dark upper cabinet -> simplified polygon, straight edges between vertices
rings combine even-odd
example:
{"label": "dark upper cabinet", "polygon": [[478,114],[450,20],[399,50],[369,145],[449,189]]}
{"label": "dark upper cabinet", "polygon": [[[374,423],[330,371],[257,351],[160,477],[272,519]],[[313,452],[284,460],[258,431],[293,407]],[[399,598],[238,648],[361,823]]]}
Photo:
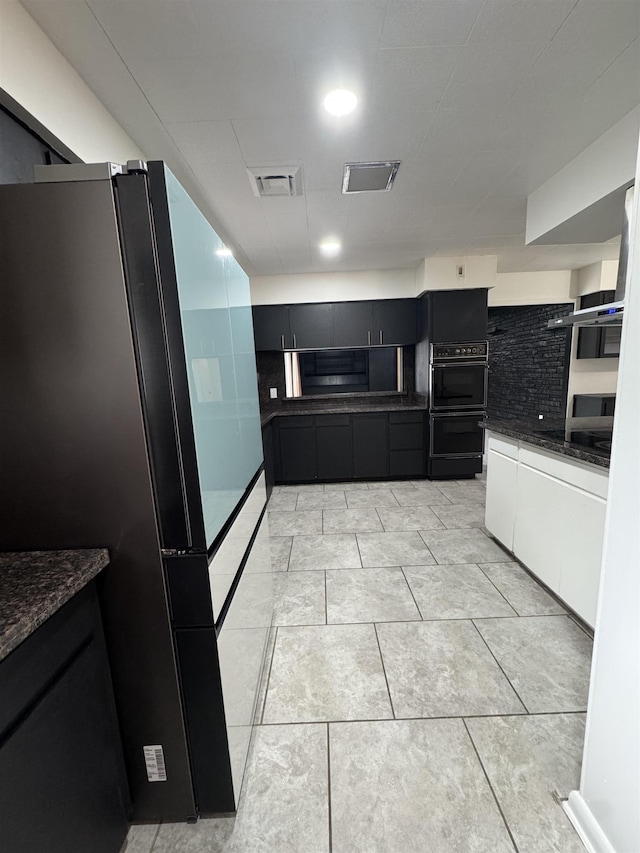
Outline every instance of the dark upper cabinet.
{"label": "dark upper cabinet", "polygon": [[310,304],[293,304],[289,306],[289,316],[293,349],[321,349],[334,346],[333,339],[333,303],[312,303]]}
{"label": "dark upper cabinet", "polygon": [[374,303],[366,301],[332,303],[333,321],[332,347],[353,347],[357,346],[366,347],[378,343],[374,327]]}
{"label": "dark upper cabinet", "polygon": [[389,476],[389,454],[388,417],[387,413],[378,413],[374,414],[353,414],[354,477],[360,479],[377,478]]}
{"label": "dark upper cabinet", "polygon": [[417,301],[413,299],[391,299],[372,301],[356,301],[278,305],[257,305],[253,307],[254,334],[256,351],[292,349],[318,350],[328,348],[339,348],[404,345],[417,343]]}
{"label": "dark upper cabinet", "polygon": [[415,299],[391,299],[389,300],[379,300],[374,303],[374,330],[372,344],[377,345],[404,345],[415,344],[417,340],[417,304]]}
{"label": "dark upper cabinet", "polygon": [[255,345],[256,351],[266,351],[281,350],[292,347],[292,340],[290,331],[289,312],[289,305],[257,305],[252,308]]}
{"label": "dark upper cabinet", "polygon": [[[577,358],[603,358],[620,357],[621,325],[596,327],[578,328]],[[607,290],[585,295],[580,300],[580,308],[590,308],[605,304],[615,300],[615,290]]]}
{"label": "dark upper cabinet", "polygon": [[429,338],[432,343],[450,343],[485,340],[487,336],[487,288],[482,288],[444,291],[434,291],[427,294]]}

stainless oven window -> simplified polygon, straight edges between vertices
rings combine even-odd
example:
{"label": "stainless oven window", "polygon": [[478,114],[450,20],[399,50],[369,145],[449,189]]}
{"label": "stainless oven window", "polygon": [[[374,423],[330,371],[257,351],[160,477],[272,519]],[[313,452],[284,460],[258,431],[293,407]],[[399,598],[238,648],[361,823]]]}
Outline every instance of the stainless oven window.
{"label": "stainless oven window", "polygon": [[483,454],[483,428],[479,424],[483,417],[483,412],[471,414],[465,414],[435,415],[431,417],[431,456],[472,455]]}
{"label": "stainless oven window", "polygon": [[437,365],[432,366],[432,396],[431,409],[439,409],[482,408],[486,405],[487,387],[487,368],[485,364],[463,364]]}

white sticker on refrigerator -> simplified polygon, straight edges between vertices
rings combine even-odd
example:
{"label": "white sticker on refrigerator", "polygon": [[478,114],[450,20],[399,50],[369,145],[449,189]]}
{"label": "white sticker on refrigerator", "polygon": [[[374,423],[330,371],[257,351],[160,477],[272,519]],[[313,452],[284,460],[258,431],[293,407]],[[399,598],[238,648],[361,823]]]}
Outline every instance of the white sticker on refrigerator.
{"label": "white sticker on refrigerator", "polygon": [[151,745],[143,747],[148,780],[150,782],[166,781],[167,779],[165,762],[163,748],[161,745]]}

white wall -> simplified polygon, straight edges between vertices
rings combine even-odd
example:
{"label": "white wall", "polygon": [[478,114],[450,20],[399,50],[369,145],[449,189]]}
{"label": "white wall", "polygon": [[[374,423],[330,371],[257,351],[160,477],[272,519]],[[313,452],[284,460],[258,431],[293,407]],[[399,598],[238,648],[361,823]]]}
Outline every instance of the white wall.
{"label": "white wall", "polygon": [[[473,256],[426,258],[416,271],[416,285],[418,294],[426,290],[440,290],[489,287],[494,286],[497,274],[497,255],[477,255]],[[458,266],[464,267],[464,276],[459,278],[457,271]]]}
{"label": "white wall", "polygon": [[495,284],[489,292],[488,297],[488,307],[527,305],[552,304],[566,302],[573,302],[575,297],[571,293],[571,284],[572,274],[570,270],[527,272],[515,273],[501,273],[496,275]]}
{"label": "white wall", "polygon": [[[591,207],[611,193],[633,181],[636,161],[638,133],[640,125],[640,107],[636,107],[549,180],[529,196],[527,206],[526,231],[526,244],[536,240]],[[570,242],[557,239],[554,242]]]}
{"label": "white wall", "polygon": [[251,298],[253,304],[300,303],[309,302],[338,301],[416,297],[416,271],[412,269],[400,269],[398,270],[317,273],[264,276],[255,276],[250,278]]}
{"label": "white wall", "polygon": [[[567,811],[586,842],[589,850],[595,853],[638,853],[640,845],[640,626],[640,370],[640,192],[636,192],[632,222],[630,261],[627,281],[625,319],[622,336],[620,370],[611,462],[604,546],[580,791],[570,793]],[[640,156],[636,170],[636,187],[640,187]]]}
{"label": "white wall", "polygon": [[123,163],[130,159],[145,159],[144,155],[90,90],[80,77],[20,4],[12,0],[0,0],[0,86],[79,157],[86,162],[99,162],[110,161]]}
{"label": "white wall", "polygon": [[[615,393],[617,388],[619,359],[615,358],[591,359],[577,359],[578,329],[574,327],[572,341],[567,406],[567,413],[571,415],[574,394]],[[618,260],[604,260],[587,266],[576,271],[572,280],[571,293],[577,300],[581,296],[603,290],[615,290],[618,265]]]}

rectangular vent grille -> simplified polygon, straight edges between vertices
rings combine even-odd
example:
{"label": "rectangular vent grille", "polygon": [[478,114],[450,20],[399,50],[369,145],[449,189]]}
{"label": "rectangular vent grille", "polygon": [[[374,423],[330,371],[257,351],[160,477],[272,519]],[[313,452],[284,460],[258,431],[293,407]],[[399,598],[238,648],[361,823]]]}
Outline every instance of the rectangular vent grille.
{"label": "rectangular vent grille", "polygon": [[389,191],[392,187],[401,161],[383,161],[379,162],[351,163],[345,163],[342,186],[342,193],[355,193],[381,191]]}
{"label": "rectangular vent grille", "polygon": [[251,167],[247,169],[254,194],[259,197],[288,197],[300,195],[302,191],[300,166],[271,166],[262,167]]}

